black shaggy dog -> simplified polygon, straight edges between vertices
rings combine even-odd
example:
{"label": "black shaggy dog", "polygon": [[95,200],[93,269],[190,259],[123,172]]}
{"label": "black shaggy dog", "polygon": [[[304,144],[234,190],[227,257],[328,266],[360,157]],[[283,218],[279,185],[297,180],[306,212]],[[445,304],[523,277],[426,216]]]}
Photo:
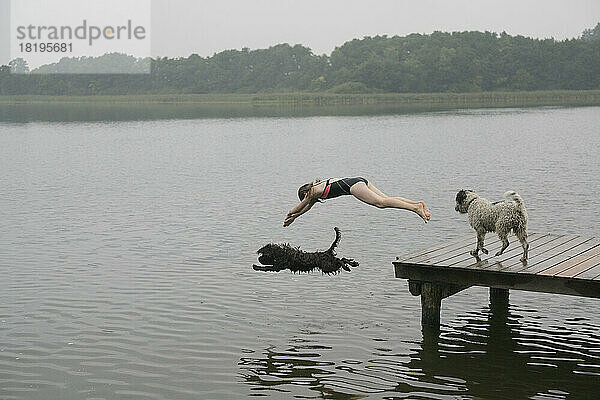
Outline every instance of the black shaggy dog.
{"label": "black shaggy dog", "polygon": [[341,237],[340,230],[335,226],[336,237],[329,249],[325,251],[309,252],[302,251],[299,247],[292,247],[288,244],[275,244],[271,243],[264,246],[257,251],[259,255],[258,260],[262,265],[253,264],[253,269],[258,271],[277,272],[288,269],[295,273],[298,272],[310,272],[316,270],[320,270],[326,274],[338,273],[340,268],[350,272],[350,267],[356,267],[360,264],[352,259],[340,258],[335,257],[335,250]]}

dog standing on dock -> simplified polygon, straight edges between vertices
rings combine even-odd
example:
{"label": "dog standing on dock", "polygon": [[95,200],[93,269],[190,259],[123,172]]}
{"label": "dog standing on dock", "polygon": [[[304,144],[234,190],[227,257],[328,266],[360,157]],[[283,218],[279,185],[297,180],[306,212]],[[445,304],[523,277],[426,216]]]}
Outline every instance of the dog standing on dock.
{"label": "dog standing on dock", "polygon": [[485,254],[489,253],[484,247],[484,240],[487,232],[496,232],[502,242],[502,248],[496,253],[496,257],[502,254],[509,245],[509,242],[507,237],[511,230],[515,233],[523,248],[523,255],[520,261],[525,262],[527,261],[529,245],[527,241],[527,213],[522,198],[514,191],[509,191],[504,194],[506,201],[493,203],[470,190],[460,190],[456,196],[456,205],[455,210],[462,214],[468,213],[470,225],[474,228],[477,234],[477,247],[471,251],[471,255],[477,256],[480,249]]}

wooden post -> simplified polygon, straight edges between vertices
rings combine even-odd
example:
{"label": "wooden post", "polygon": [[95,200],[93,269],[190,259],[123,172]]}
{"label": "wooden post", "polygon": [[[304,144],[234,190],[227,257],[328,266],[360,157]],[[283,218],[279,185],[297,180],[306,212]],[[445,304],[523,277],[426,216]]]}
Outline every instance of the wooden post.
{"label": "wooden post", "polygon": [[408,283],[409,287],[409,291],[413,296],[417,296],[421,295],[421,282],[417,281],[409,280]]}
{"label": "wooden post", "polygon": [[439,330],[440,324],[440,319],[441,301],[443,297],[443,286],[430,282],[422,282],[421,287],[422,326],[424,328]]}

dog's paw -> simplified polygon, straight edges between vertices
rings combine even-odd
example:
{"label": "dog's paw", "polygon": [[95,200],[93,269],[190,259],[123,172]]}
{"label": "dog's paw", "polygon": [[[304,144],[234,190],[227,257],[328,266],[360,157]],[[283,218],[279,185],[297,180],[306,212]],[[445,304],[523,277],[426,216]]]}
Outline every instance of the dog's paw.
{"label": "dog's paw", "polygon": [[527,257],[523,256],[524,257],[520,257],[522,258],[520,259],[522,263],[527,264]]}
{"label": "dog's paw", "polygon": [[502,251],[498,251],[495,255],[495,256],[499,256],[503,254],[503,252]]}
{"label": "dog's paw", "polygon": [[472,256],[477,256],[478,254],[478,249],[474,249],[476,250],[471,250],[470,253]]}
{"label": "dog's paw", "polygon": [[359,263],[353,259],[342,258],[341,261],[343,262],[342,267],[345,270],[349,272],[351,272],[351,268],[349,267],[355,267],[359,266]]}
{"label": "dog's paw", "polygon": [[283,269],[270,265],[261,265],[253,264],[252,266],[255,271],[270,272],[279,272]]}
{"label": "dog's paw", "polygon": [[270,270],[266,267],[262,265],[253,264],[252,266],[255,271],[268,271]]}

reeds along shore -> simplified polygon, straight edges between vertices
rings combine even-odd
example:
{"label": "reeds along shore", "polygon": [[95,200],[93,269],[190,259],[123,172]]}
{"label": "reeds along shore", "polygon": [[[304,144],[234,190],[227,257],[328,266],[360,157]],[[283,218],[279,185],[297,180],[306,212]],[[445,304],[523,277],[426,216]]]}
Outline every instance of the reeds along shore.
{"label": "reeds along shore", "polygon": [[497,107],[567,106],[589,106],[600,105],[600,90],[587,90],[577,91],[558,90],[552,91],[477,92],[467,93],[405,93],[359,94],[303,93],[241,94],[187,94],[133,95],[55,96],[33,95],[0,96],[0,105],[52,103],[79,104],[85,103],[112,104],[118,103],[141,104],[191,104],[251,106],[260,105],[280,106],[301,105],[311,106],[352,105],[395,105],[444,106],[452,108]]}

